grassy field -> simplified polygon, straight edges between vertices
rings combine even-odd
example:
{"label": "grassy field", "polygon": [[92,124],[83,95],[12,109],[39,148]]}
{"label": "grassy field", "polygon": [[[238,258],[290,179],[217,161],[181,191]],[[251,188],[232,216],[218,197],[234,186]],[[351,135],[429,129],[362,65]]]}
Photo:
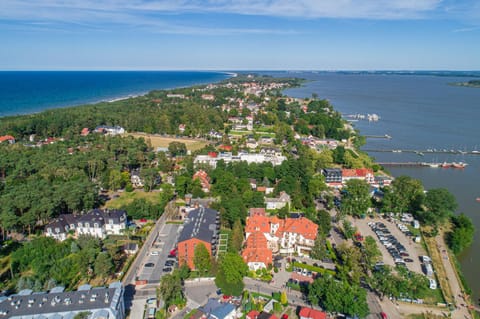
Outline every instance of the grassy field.
{"label": "grassy field", "polygon": [[449,283],[443,263],[441,254],[437,247],[436,239],[433,237],[423,236],[424,241],[426,245],[428,252],[432,260],[433,267],[435,272],[446,303],[453,303],[454,301],[451,288]]}
{"label": "grassy field", "polygon": [[[143,198],[155,204],[159,203],[160,196],[160,192],[145,192],[142,190],[136,190],[133,192],[126,192],[118,193],[119,197],[115,198],[106,202],[105,207],[106,208],[114,209],[118,209],[123,206],[127,205],[135,199],[141,199]],[[111,198],[113,194],[109,194]]]}
{"label": "grassy field", "polygon": [[140,133],[128,133],[128,135],[138,138],[143,137],[146,142],[150,141],[151,145],[155,148],[160,147],[167,147],[172,142],[180,142],[185,144],[188,150],[193,151],[203,148],[207,143],[206,141],[194,139],[184,138],[166,137],[157,135]]}

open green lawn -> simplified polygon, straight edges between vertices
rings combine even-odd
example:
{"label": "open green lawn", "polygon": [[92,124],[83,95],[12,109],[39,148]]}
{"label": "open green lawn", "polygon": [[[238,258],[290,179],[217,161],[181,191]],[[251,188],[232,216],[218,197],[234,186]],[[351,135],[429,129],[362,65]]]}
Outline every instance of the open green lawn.
{"label": "open green lawn", "polygon": [[[116,209],[129,204],[135,199],[141,199],[143,198],[155,204],[159,203],[160,197],[160,192],[146,192],[142,190],[136,190],[133,192],[124,192],[118,193],[119,197],[110,199],[112,200],[106,201],[105,208]],[[111,198],[113,194],[109,194]]]}

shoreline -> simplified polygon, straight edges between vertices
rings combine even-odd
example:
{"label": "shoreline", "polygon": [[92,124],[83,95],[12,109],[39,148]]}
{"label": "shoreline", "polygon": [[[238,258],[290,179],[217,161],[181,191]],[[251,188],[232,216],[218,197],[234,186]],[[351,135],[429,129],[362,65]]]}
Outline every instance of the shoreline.
{"label": "shoreline", "polygon": [[39,109],[33,110],[34,109],[11,113],[3,114],[3,110],[0,109],[0,119],[4,118],[31,115],[53,110],[77,107],[80,107],[86,105],[93,105],[101,103],[111,103],[144,96],[154,91],[163,90],[170,90],[186,88],[201,85],[206,85],[220,82],[227,79],[237,77],[239,73],[224,71],[167,71],[137,71],[134,70],[130,71],[0,71],[5,73],[10,72],[53,72],[51,73],[70,72],[86,73],[95,72],[143,72],[177,72],[181,73],[190,72],[201,72],[222,75],[226,77],[215,81],[198,82],[185,85],[175,86],[171,86],[163,88],[157,88],[146,90],[136,90],[129,92],[116,94],[102,98],[93,98],[79,99],[71,104],[68,103],[64,104],[53,104]]}

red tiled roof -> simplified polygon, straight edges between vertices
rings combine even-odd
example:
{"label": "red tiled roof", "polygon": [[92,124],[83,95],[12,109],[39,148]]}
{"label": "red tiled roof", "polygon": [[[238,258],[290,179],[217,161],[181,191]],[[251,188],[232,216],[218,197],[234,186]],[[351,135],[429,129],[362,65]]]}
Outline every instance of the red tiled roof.
{"label": "red tiled roof", "polygon": [[300,234],[307,239],[313,240],[316,238],[318,230],[318,225],[317,225],[308,219],[303,217],[301,218],[286,218],[283,223],[280,227],[276,233],[280,235],[285,232],[290,233],[295,233]]}
{"label": "red tiled roof", "polygon": [[373,170],[371,169],[364,168],[360,169],[342,169],[342,176],[345,177],[366,177],[367,175],[368,174],[373,175]]}
{"label": "red tiled roof", "polygon": [[230,145],[225,145],[223,144],[218,147],[221,150],[228,151],[232,151],[233,147]]}
{"label": "red tiled roof", "polygon": [[327,318],[327,314],[324,312],[310,308],[304,307],[300,310],[299,315],[301,318],[318,319],[325,319]]}
{"label": "red tiled roof", "polygon": [[4,136],[0,136],[0,143],[6,141],[14,140],[13,141],[16,139],[12,136],[10,135],[6,135]]}
{"label": "red tiled roof", "polygon": [[256,189],[257,191],[262,192],[266,192],[266,187],[262,186],[258,186]]}
{"label": "red tiled roof", "polygon": [[247,220],[245,230],[246,233],[252,233],[258,231],[262,232],[263,233],[269,233],[270,231],[270,220],[268,217],[259,215],[254,215],[256,216],[247,217]]}
{"label": "red tiled roof", "polygon": [[251,310],[246,316],[247,319],[256,319],[259,314],[259,312],[255,310]]}
{"label": "red tiled roof", "polygon": [[262,232],[256,231],[249,235],[246,242],[245,247],[242,253],[242,257],[246,263],[253,262],[262,262],[267,266],[272,263],[272,252],[268,249],[268,245],[267,240]]}

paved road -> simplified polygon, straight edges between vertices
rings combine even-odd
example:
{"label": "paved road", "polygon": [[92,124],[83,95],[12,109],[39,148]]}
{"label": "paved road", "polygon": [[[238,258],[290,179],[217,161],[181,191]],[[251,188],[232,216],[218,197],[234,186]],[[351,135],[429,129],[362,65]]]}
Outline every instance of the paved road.
{"label": "paved road", "polygon": [[[123,283],[125,287],[125,306],[127,311],[130,310],[130,319],[142,319],[145,302],[149,298],[156,297],[156,288],[163,274],[162,270],[165,262],[170,251],[175,245],[181,225],[171,224],[166,224],[166,214],[163,214],[157,221],[154,227],[148,236],[145,242],[124,278]],[[147,280],[149,284],[137,287],[134,282],[138,279],[143,280]],[[159,255],[155,256],[149,255],[152,250],[159,251]],[[145,268],[144,265],[149,262],[153,262],[155,266]]]}
{"label": "paved road", "polygon": [[447,248],[443,239],[445,235],[442,233],[436,236],[437,248],[439,253],[442,257],[442,261],[452,292],[457,308],[453,312],[453,318],[462,318],[468,319],[472,317],[466,306],[461,306],[466,304],[465,300],[463,299],[463,295],[456,272],[449,257],[447,253]]}

